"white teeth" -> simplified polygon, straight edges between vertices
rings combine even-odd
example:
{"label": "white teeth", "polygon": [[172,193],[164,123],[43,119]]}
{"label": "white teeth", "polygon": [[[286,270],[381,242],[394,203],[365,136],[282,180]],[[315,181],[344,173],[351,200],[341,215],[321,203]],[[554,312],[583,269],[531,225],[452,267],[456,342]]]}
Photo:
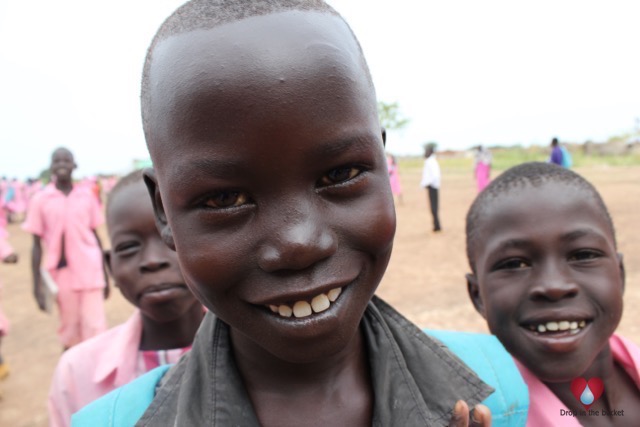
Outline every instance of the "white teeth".
{"label": "white teeth", "polygon": [[288,306],[283,304],[278,307],[278,311],[281,317],[291,317],[293,313],[293,310]]}
{"label": "white teeth", "polygon": [[542,324],[534,325],[530,325],[529,329],[533,331],[537,331],[539,333],[551,332],[562,331],[569,331],[573,334],[578,333],[580,329],[586,327],[586,321],[565,321],[552,321]]}
{"label": "white teeth", "polygon": [[559,328],[559,326],[557,322],[547,322],[546,326],[548,331],[557,331]]}
{"label": "white teeth", "polygon": [[342,288],[335,288],[333,289],[332,289],[327,293],[328,299],[332,302],[336,301],[339,295],[341,294]]}
{"label": "white teeth", "polygon": [[558,323],[559,329],[559,330],[564,331],[569,329],[570,327],[570,322],[566,321],[562,321]]}
{"label": "white teeth", "polygon": [[294,316],[297,318],[307,317],[314,313],[320,313],[327,310],[330,307],[331,303],[336,301],[342,291],[342,288],[334,288],[325,294],[323,293],[316,296],[312,299],[310,303],[304,300],[298,301],[291,307],[286,304],[281,304],[277,306],[272,304],[266,306],[273,312],[278,314],[283,317],[290,317]]}
{"label": "white teeth", "polygon": [[323,294],[320,294],[312,299],[311,304],[312,308],[315,313],[319,313],[326,310],[330,307],[330,301],[327,295]]}
{"label": "white teeth", "polygon": [[293,313],[296,318],[306,317],[312,314],[312,309],[310,304],[305,301],[299,301],[294,304],[293,309]]}
{"label": "white teeth", "polygon": [[570,324],[570,329],[574,330],[578,328],[578,322],[574,321],[573,320]]}

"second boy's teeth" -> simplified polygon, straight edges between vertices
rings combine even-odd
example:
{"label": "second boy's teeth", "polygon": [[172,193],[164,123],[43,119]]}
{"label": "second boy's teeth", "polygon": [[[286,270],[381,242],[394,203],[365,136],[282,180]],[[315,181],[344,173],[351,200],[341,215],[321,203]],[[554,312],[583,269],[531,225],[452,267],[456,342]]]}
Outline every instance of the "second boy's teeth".
{"label": "second boy's teeth", "polygon": [[286,304],[275,305],[271,304],[267,306],[273,313],[277,313],[282,317],[293,317],[300,318],[309,316],[314,313],[319,313],[328,309],[333,301],[334,303],[341,293],[342,288],[334,288],[325,294],[323,293],[316,296],[312,299],[310,303],[306,301],[298,301],[294,303],[293,308]]}
{"label": "second boy's teeth", "polygon": [[539,333],[551,332],[564,331],[569,331],[573,333],[577,333],[580,329],[586,327],[586,321],[582,320],[583,321],[554,321],[548,322],[541,324],[528,326],[530,327],[528,328]]}

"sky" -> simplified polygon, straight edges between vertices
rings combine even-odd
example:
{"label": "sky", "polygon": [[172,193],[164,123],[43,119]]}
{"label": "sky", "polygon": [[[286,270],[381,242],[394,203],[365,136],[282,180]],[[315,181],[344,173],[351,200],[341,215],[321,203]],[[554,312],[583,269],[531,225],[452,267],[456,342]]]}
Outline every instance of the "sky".
{"label": "sky", "polygon": [[[348,21],[362,45],[380,101],[398,103],[401,115],[410,120],[405,129],[388,132],[388,150],[399,155],[420,154],[423,143],[434,140],[441,149],[466,149],[474,145],[548,144],[552,136],[571,142],[599,141],[640,128],[640,63],[638,25],[640,2],[633,0],[606,1],[577,0],[548,1],[478,0],[328,0]],[[148,159],[139,112],[139,82],[146,49],[158,26],[183,0],[112,0],[105,2],[78,0],[0,0],[0,175],[23,178],[37,175],[48,166],[51,151],[60,145],[72,149],[79,167],[75,176],[86,176],[98,173],[126,173],[132,169],[134,159]]]}

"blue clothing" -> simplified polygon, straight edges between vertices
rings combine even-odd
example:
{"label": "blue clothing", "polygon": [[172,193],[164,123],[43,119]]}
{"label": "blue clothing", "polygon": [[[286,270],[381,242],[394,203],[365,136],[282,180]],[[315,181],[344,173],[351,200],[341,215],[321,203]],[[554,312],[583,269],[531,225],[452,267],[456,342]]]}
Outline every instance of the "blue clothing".
{"label": "blue clothing", "polygon": [[563,155],[562,150],[559,145],[552,148],[550,160],[551,163],[561,166],[563,166]]}
{"label": "blue clothing", "polygon": [[[527,390],[512,359],[496,339],[488,335],[435,331],[424,334],[382,301],[374,297],[365,314],[362,325],[368,348],[373,387],[376,391],[374,406],[374,425],[404,426],[447,425],[454,402],[462,398],[471,406],[482,400],[492,411],[495,426],[513,426],[524,425],[528,404]],[[72,418],[72,426],[98,426],[163,425],[259,425],[232,358],[228,340],[228,326],[208,313],[195,340],[191,353],[165,375],[165,371],[154,371],[88,405]],[[487,399],[490,389],[486,384],[500,388],[493,399]],[[474,369],[483,382],[466,366],[453,356],[452,352]]]}

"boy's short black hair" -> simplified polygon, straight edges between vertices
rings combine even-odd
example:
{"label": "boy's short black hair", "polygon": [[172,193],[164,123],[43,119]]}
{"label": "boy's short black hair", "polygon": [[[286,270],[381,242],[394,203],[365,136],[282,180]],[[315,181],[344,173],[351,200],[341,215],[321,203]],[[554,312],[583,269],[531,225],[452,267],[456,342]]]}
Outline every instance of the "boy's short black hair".
{"label": "boy's short black hair", "polygon": [[143,181],[143,170],[139,169],[132,172],[119,179],[116,184],[109,193],[106,204],[106,211],[108,212],[110,205],[116,194],[120,192],[124,188],[132,184]]}
{"label": "boy's short black hair", "polygon": [[149,73],[155,47],[159,42],[172,36],[199,29],[206,30],[225,24],[256,16],[261,16],[279,12],[294,11],[313,11],[332,14],[343,20],[351,32],[360,52],[361,61],[369,83],[373,86],[373,82],[360,45],[352,30],[340,14],[323,0],[191,0],[179,7],[165,20],[156,33],[148,49],[144,64],[141,88],[141,105],[143,128],[148,142],[148,112],[150,101],[149,96]]}
{"label": "boy's short black hair", "polygon": [[602,198],[594,186],[583,177],[570,170],[554,164],[539,162],[528,162],[509,169],[492,181],[475,199],[466,216],[466,244],[468,261],[472,270],[474,270],[474,251],[483,215],[488,204],[497,197],[520,187],[530,186],[538,187],[549,182],[557,182],[572,186],[590,193],[602,211],[611,229],[615,245],[616,242],[614,224]]}

